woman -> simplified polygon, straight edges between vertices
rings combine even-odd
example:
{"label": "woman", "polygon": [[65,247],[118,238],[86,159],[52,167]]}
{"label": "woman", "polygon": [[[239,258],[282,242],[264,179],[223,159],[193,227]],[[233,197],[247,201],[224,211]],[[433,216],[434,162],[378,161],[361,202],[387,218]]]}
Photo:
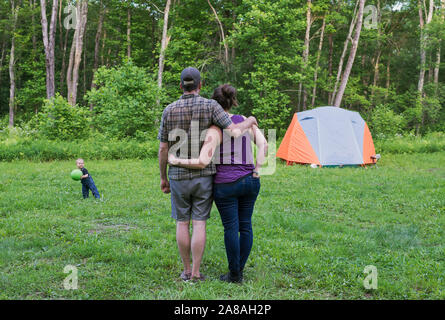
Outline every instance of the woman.
{"label": "woman", "polygon": [[[264,161],[267,150],[267,142],[260,130],[255,126],[247,132],[237,138],[233,138],[226,133],[222,133],[218,127],[212,125],[208,131],[198,159],[179,159],[173,155],[169,155],[169,162],[174,165],[197,169],[203,168],[210,163],[219,144],[219,156],[215,156],[216,172],[214,179],[213,194],[214,200],[220,214],[224,230],[224,239],[229,268],[229,272],[220,277],[221,281],[232,282],[243,282],[243,271],[251,250],[253,241],[252,222],[252,216],[255,202],[260,189],[260,181],[259,170]],[[231,108],[238,105],[236,98],[236,89],[228,84],[224,84],[215,89],[212,98],[218,102],[229,115],[235,124],[245,120],[244,116],[230,113]],[[257,145],[258,151],[255,166],[252,152],[251,140]]]}

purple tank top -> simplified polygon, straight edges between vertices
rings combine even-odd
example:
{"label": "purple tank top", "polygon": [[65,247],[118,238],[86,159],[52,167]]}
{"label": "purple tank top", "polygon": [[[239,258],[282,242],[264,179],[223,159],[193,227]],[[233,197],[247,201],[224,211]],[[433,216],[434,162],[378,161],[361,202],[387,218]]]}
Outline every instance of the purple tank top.
{"label": "purple tank top", "polygon": [[[255,169],[251,143],[251,138],[249,132],[246,132],[241,136],[235,139],[223,131],[223,139],[219,149],[219,158],[216,154],[214,161],[216,165],[216,173],[214,177],[214,183],[228,183],[233,182],[246,175],[250,174]],[[239,123],[244,121],[244,118],[240,115],[232,115],[231,119],[234,124]]]}

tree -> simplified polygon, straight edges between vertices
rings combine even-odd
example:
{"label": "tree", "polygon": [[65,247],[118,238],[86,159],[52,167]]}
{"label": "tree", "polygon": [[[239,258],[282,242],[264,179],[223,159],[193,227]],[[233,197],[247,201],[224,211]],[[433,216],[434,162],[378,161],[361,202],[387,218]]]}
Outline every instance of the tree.
{"label": "tree", "polygon": [[[306,21],[306,28],[304,46],[302,58],[303,58],[303,69],[302,73],[304,73],[307,68],[309,55],[310,37],[311,26],[313,21],[311,12],[311,8],[312,4],[311,0],[307,0]],[[307,92],[306,88],[305,87],[303,88],[303,83],[301,80],[299,84],[298,101],[298,110],[300,107],[300,99],[302,91],[303,90],[303,110],[306,110]]]}
{"label": "tree", "polygon": [[[103,7],[103,5],[102,0],[100,2],[99,14],[99,18],[97,30],[95,38],[94,62],[93,69],[93,75],[91,84],[91,88],[95,88],[96,86],[95,81],[94,83],[95,72],[97,71],[99,64],[99,60],[100,42],[102,34],[104,18],[106,13],[106,8]],[[90,105],[90,110],[92,110],[94,105],[90,104]],[[102,62],[103,64],[103,60],[102,58]]]}
{"label": "tree", "polygon": [[1,75],[2,71],[3,63],[6,53],[6,44],[7,44],[5,40],[3,39],[2,38],[2,43],[0,59],[0,85],[1,83]]}
{"label": "tree", "polygon": [[366,0],[359,0],[359,9],[357,15],[357,21],[355,33],[352,43],[350,53],[346,67],[344,72],[342,76],[341,84],[340,85],[339,90],[335,98],[334,106],[339,107],[341,103],[346,86],[348,82],[349,77],[354,61],[360,36],[362,25],[364,5]]}
{"label": "tree", "polygon": [[19,6],[16,6],[14,0],[11,0],[12,23],[13,25],[12,27],[11,46],[9,61],[10,88],[9,109],[9,126],[11,129],[14,125],[15,105],[15,93],[16,89],[15,74],[15,65],[16,61],[15,54],[15,41],[16,37],[15,34],[18,14]]}
{"label": "tree", "polygon": [[[439,80],[439,73],[441,57],[441,49],[442,39],[440,38],[439,37],[438,46],[436,57],[436,62],[434,68],[434,83],[436,87],[436,94]],[[441,21],[442,29],[445,28],[445,0],[441,0]]]}
{"label": "tree", "polygon": [[[163,28],[161,44],[158,67],[158,82],[157,80],[158,88],[160,89],[162,88],[163,74],[164,67],[165,53],[167,47],[170,40],[170,38],[167,34],[168,29],[168,25],[169,13],[171,4],[171,0],[167,0],[166,3],[164,11]],[[157,102],[159,106],[160,101],[159,98]]]}
{"label": "tree", "polygon": [[319,64],[322,51],[324,35],[326,24],[326,18],[324,15],[323,19],[319,44],[318,49],[314,74],[314,84],[312,96],[311,106],[314,107],[316,98],[317,85],[318,73]]}
{"label": "tree", "polygon": [[354,10],[353,17],[350,24],[348,34],[344,43],[343,50],[340,59],[340,63],[339,61],[337,76],[332,95],[331,94],[331,99],[329,102],[330,105],[333,105],[337,92],[338,83],[340,82],[343,67],[344,59],[346,55],[348,46],[355,26],[357,17],[356,12],[358,4],[358,2],[357,2]]}
{"label": "tree", "polygon": [[127,39],[126,37],[127,45],[127,58],[131,58],[131,4],[129,4],[127,10]]}
{"label": "tree", "polygon": [[215,18],[217,21],[220,30],[221,40],[222,44],[223,42],[224,50],[224,64],[226,72],[228,72],[229,64],[228,46],[225,39],[224,30],[223,26],[220,19],[219,20],[218,15],[216,11],[212,5],[211,6],[210,0],[207,0],[208,3],[214,14]]}
{"label": "tree", "polygon": [[79,76],[79,70],[82,54],[84,39],[85,29],[87,20],[88,6],[88,0],[83,0],[78,2],[77,9],[77,18],[76,27],[72,44],[71,48],[67,74],[68,100],[69,103],[74,106],[76,104],[77,96],[77,92]]}
{"label": "tree", "polygon": [[54,54],[55,44],[56,22],[56,16],[58,5],[58,0],[53,0],[52,8],[51,12],[50,29],[48,35],[48,23],[46,15],[46,0],[40,0],[41,6],[41,18],[43,39],[46,61],[46,81],[47,97],[48,99],[52,98],[55,94],[55,59]]}
{"label": "tree", "polygon": [[[420,68],[418,86],[418,91],[421,99],[424,93],[423,88],[424,90],[424,83],[426,63],[426,51],[428,44],[428,38],[424,28],[431,23],[433,16],[434,4],[434,0],[430,0],[428,14],[426,12],[427,8],[422,8],[422,3],[418,0],[418,4],[420,32]],[[424,12],[425,10],[425,18],[424,16]]]}

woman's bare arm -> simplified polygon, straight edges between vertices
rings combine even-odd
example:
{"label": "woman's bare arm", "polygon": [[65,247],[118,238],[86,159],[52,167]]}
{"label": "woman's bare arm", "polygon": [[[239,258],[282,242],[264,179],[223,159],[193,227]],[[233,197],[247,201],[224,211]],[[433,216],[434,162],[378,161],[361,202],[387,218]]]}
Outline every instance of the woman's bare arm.
{"label": "woman's bare arm", "polygon": [[267,153],[268,147],[267,141],[261,131],[257,126],[253,126],[252,131],[253,131],[254,139],[254,143],[258,146],[258,150],[256,158],[256,162],[255,171],[258,172],[263,164],[264,164]]}

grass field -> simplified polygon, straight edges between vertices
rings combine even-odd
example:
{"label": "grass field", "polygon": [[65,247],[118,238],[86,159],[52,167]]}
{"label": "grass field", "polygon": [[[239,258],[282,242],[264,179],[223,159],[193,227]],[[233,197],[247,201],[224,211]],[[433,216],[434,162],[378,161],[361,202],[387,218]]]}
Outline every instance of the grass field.
{"label": "grass field", "polygon": [[[99,203],[93,199],[82,200],[80,183],[69,179],[69,172],[76,167],[74,161],[47,162],[41,163],[21,161],[0,164],[0,299],[445,299],[445,152],[429,154],[384,155],[377,168],[337,168],[313,169],[301,166],[287,167],[279,162],[275,175],[261,177],[262,186],[254,214],[254,246],[245,271],[246,282],[242,285],[221,283],[218,278],[227,268],[223,239],[223,230],[217,210],[213,207],[207,229],[208,235],[202,270],[210,279],[202,283],[183,283],[178,277],[182,268],[175,241],[175,223],[170,217],[170,196],[160,193],[157,160],[85,161],[103,198]],[[78,266],[78,290],[65,290],[62,283],[67,275],[62,271],[66,265]],[[364,289],[364,267],[372,264],[378,269],[378,289]]]}

